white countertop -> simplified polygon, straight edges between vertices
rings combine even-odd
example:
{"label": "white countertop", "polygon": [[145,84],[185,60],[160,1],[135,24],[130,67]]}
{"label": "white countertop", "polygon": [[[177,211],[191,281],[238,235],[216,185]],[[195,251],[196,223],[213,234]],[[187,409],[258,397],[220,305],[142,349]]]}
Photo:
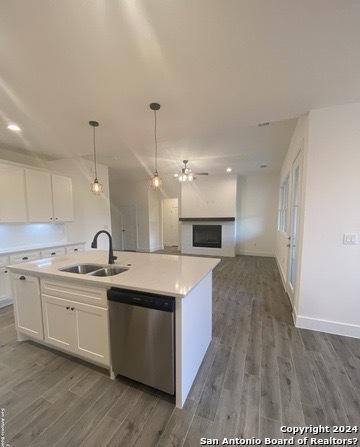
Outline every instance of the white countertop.
{"label": "white countertop", "polygon": [[59,271],[60,268],[83,263],[90,263],[107,264],[109,252],[100,250],[93,250],[64,256],[60,256],[9,266],[9,270],[13,272],[51,278],[61,280],[79,281],[85,284],[101,286],[106,288],[115,287],[142,291],[178,297],[185,297],[194,286],[202,280],[207,274],[213,270],[221,260],[217,258],[213,258],[146,253],[128,252],[116,252],[116,265],[128,266],[129,270],[114,276],[106,277],[100,277]]}
{"label": "white countertop", "polygon": [[0,247],[0,256],[23,252],[24,251],[33,251],[51,248],[60,247],[65,247],[75,245],[85,244],[84,240],[79,242],[60,242],[43,244],[27,246],[22,246],[16,247],[9,249],[1,249]]}

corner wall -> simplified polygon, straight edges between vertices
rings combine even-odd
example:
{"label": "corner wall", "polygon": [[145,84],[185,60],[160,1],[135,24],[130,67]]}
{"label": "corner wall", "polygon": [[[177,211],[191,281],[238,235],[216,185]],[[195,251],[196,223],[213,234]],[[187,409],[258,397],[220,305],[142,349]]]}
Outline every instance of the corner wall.
{"label": "corner wall", "polygon": [[265,256],[275,256],[275,251],[278,199],[279,174],[258,174],[260,175],[242,176],[238,178],[237,189],[237,217],[236,228],[237,240],[236,253],[244,255]]}
{"label": "corner wall", "polygon": [[301,277],[296,323],[301,327],[352,336],[360,338],[360,245],[343,245],[343,233],[354,233],[360,235],[360,121],[360,104],[347,105],[311,111],[309,117],[309,146],[306,163],[305,196],[303,240],[301,263]]}

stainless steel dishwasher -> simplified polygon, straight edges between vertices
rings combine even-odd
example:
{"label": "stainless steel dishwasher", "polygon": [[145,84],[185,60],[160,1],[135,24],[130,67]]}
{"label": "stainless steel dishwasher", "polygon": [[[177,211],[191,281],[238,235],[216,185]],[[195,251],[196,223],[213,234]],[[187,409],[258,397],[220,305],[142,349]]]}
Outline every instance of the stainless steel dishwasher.
{"label": "stainless steel dishwasher", "polygon": [[174,338],[175,322],[174,318],[175,312],[175,300],[171,297],[115,288],[110,288],[107,293],[109,305],[110,327],[110,335],[112,366],[115,375],[119,374],[170,394],[175,394],[175,375],[174,370],[175,355]]}

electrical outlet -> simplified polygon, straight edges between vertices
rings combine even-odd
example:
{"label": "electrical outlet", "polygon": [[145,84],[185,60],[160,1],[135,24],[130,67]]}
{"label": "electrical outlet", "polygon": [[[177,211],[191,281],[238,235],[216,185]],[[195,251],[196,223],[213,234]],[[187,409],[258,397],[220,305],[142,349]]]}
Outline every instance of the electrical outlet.
{"label": "electrical outlet", "polygon": [[359,244],[359,237],[358,233],[344,233],[343,236],[343,244],[346,245],[355,245]]}

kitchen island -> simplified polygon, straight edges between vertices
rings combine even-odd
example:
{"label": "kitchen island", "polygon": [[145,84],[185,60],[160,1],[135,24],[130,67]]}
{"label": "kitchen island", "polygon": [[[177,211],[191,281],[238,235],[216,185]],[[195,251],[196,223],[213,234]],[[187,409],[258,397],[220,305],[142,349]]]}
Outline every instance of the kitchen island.
{"label": "kitchen island", "polygon": [[176,404],[179,408],[183,406],[212,337],[212,271],[221,260],[214,258],[208,258],[129,252],[116,252],[117,260],[113,266],[125,268],[121,273],[110,276],[98,276],[82,267],[78,273],[68,271],[79,265],[97,265],[97,270],[108,264],[108,253],[99,249],[85,252],[50,258],[9,266],[15,301],[14,307],[16,327],[19,341],[30,339],[82,358],[109,369],[111,377],[113,376],[110,347],[107,291],[111,288],[150,293],[175,299],[175,390]]}

